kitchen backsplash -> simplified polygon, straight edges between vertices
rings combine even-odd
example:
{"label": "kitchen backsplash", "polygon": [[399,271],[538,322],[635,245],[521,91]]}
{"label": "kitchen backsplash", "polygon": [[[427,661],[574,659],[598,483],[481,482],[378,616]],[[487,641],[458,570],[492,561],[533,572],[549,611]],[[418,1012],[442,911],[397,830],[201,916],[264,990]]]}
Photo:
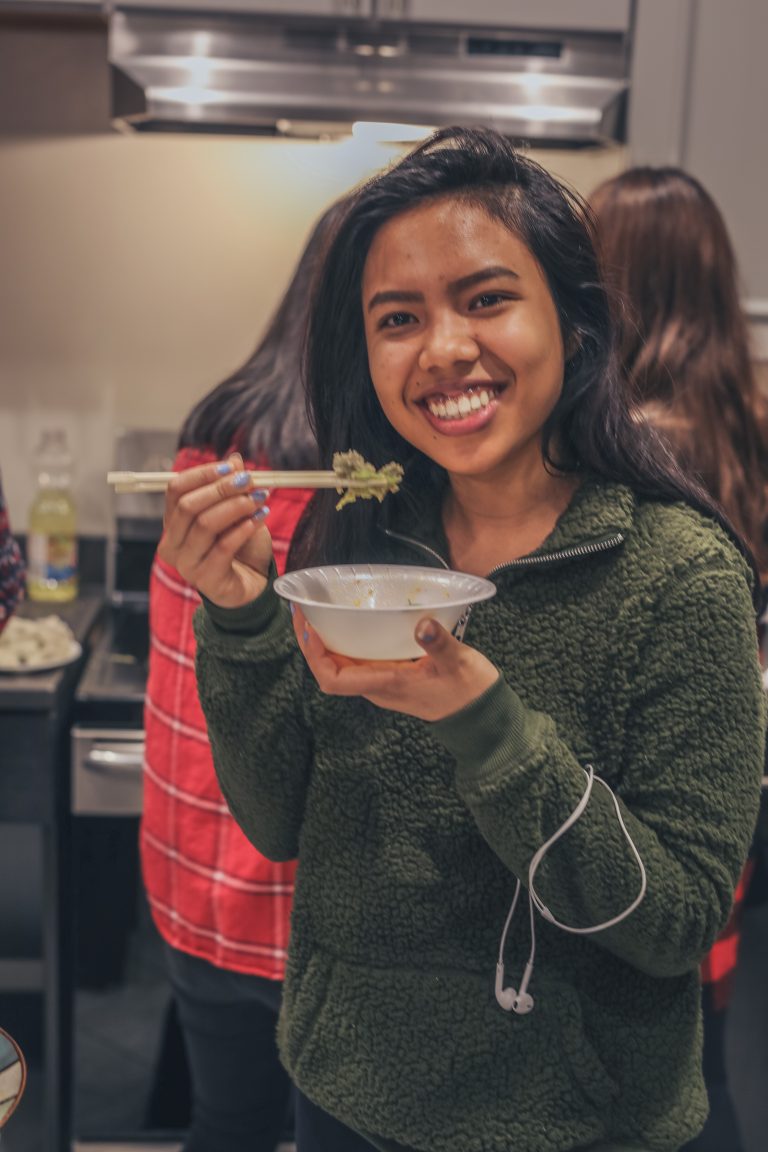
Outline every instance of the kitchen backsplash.
{"label": "kitchen backsplash", "polygon": [[[64,426],[75,458],[74,486],[81,533],[102,536],[109,523],[109,493],[105,481],[119,427],[177,428],[191,405],[251,352],[287,283],[314,220],[331,201],[390,161],[395,150],[357,140],[337,143],[187,137],[102,135],[0,141],[0,251],[0,467],[13,523],[23,530],[36,481],[32,453],[44,427]],[[622,148],[607,151],[534,153],[538,159],[585,194],[625,164]]]}

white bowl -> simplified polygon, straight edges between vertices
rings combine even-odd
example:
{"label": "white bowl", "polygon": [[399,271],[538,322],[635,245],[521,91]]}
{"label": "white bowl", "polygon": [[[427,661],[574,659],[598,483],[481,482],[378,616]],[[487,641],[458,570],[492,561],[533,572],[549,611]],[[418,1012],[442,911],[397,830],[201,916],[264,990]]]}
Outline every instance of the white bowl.
{"label": "white bowl", "polygon": [[280,596],[301,607],[304,615],[328,649],[342,655],[364,660],[397,660],[423,656],[424,651],[413,638],[417,622],[426,616],[436,619],[449,631],[453,629],[469,605],[492,597],[496,590],[494,583],[480,577],[454,571],[424,567],[377,564],[360,564],[311,568],[294,571],[277,579],[273,587]]}

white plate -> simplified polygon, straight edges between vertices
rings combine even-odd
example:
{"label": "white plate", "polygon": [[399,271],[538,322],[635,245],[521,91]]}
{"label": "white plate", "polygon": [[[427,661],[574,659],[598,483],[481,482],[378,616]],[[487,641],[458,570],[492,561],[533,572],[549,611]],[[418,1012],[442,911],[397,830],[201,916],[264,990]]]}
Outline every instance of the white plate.
{"label": "white plate", "polygon": [[76,641],[72,641],[68,649],[67,655],[53,661],[46,661],[30,662],[12,667],[0,665],[0,673],[14,675],[25,675],[32,673],[55,670],[69,665],[77,661],[82,654],[82,646]]}

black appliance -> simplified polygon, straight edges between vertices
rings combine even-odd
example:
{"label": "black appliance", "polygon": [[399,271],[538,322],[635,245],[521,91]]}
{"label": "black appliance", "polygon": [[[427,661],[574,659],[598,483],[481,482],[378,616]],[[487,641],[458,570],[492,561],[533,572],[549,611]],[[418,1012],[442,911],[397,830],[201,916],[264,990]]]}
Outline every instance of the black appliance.
{"label": "black appliance", "polygon": [[[141,882],[138,854],[138,828],[142,802],[143,708],[149,646],[148,619],[149,573],[162,526],[162,495],[115,495],[107,548],[107,607],[77,691],[71,741],[71,804],[73,863],[74,968],[72,1106],[74,1147],[148,1144],[178,1147],[189,1113],[186,1065],[164,968],[160,941],[152,923]],[[150,472],[171,468],[176,434],[157,430],[129,430],[117,437],[114,468]]]}

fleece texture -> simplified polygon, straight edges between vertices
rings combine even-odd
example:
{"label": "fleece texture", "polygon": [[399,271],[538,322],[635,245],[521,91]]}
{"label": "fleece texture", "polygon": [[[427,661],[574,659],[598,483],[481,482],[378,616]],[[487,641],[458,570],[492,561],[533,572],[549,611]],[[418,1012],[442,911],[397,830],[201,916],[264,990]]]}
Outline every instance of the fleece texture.
{"label": "fleece texture", "polygon": [[[748,565],[716,525],[686,506],[641,500],[623,486],[588,479],[539,551],[494,573],[498,595],[473,609],[464,639],[499,666],[500,681],[469,707],[433,725],[377,708],[363,700],[321,695],[297,648],[287,607],[270,589],[247,607],[230,613],[206,604],[196,615],[199,687],[222,789],[237,821],[261,852],[276,859],[300,857],[279,1037],[283,1061],[302,1092],[383,1148],[398,1146],[424,1152],[561,1152],[608,1140],[671,1152],[700,1130],[708,1108],[702,1079],[698,965],[725,923],[755,822],[763,763],[765,721]],[[615,928],[581,936],[562,931],[537,914],[533,1012],[522,1017],[500,1009],[494,997],[494,978],[501,933],[518,876],[525,886],[531,857],[573,811],[584,791],[586,764],[613,790],[647,873],[647,893],[639,908]],[[536,890],[558,921],[589,927],[612,918],[636,899],[641,879],[608,791],[597,783],[583,816],[548,855],[536,875]],[[523,896],[505,950],[506,982],[517,986],[531,949],[527,902]],[[440,529],[425,514],[419,522],[425,544],[440,544]],[[404,544],[401,562],[426,562]]]}

